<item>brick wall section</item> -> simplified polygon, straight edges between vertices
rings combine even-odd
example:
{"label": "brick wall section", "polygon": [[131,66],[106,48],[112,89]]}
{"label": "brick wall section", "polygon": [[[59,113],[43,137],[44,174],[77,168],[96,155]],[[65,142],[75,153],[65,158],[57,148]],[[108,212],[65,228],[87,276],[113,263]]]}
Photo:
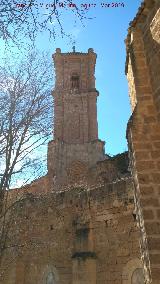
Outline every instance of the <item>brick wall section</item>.
{"label": "brick wall section", "polygon": [[[104,142],[98,139],[97,108],[97,100],[98,92],[95,87],[95,75],[96,53],[90,48],[87,53],[74,52],[68,53],[61,53],[61,49],[57,48],[55,54],[53,55],[56,77],[55,88],[53,92],[54,102],[54,140],[49,143],[48,152],[48,173],[51,187],[55,190],[59,190],[70,182],[70,174],[68,175],[74,167],[78,169],[78,164],[80,171],[83,167],[85,170],[84,179],[91,167],[95,167],[97,162],[106,159],[107,157],[104,152]],[[78,76],[76,82],[71,80],[74,76]]]}
{"label": "brick wall section", "polygon": [[[32,194],[26,195],[23,200],[16,205],[11,211],[8,217],[11,218],[12,225],[9,232],[10,239],[7,244],[11,249],[6,250],[6,254],[1,269],[2,277],[1,275],[0,283],[7,284],[33,284],[37,283],[42,284],[46,283],[46,273],[50,270],[54,271],[57,280],[55,284],[105,284],[130,284],[132,275],[139,262],[139,235],[135,220],[132,214],[134,209],[133,190],[132,181],[129,177],[116,183],[106,185],[100,188],[96,188],[90,191],[74,188],[73,190],[56,193],[49,193],[39,197]],[[132,265],[128,265],[131,261]],[[134,262],[136,266],[132,266]]]}
{"label": "brick wall section", "polygon": [[160,1],[149,1],[145,0],[137,16],[132,23],[127,41],[127,58],[126,73],[128,78],[130,89],[130,94],[133,113],[129,122],[127,133],[130,151],[131,166],[134,179],[137,210],[139,223],[142,234],[141,242],[142,258],[144,262],[145,283],[160,283],[160,276],[159,272],[160,264],[160,247],[156,244],[160,243],[160,220],[159,216],[160,204],[160,197],[159,193],[160,187],[160,134],[159,109],[160,73],[160,60],[159,25],[160,17],[158,16],[160,11]]}
{"label": "brick wall section", "polygon": [[[92,141],[98,139],[97,113],[97,109],[96,105],[98,93],[95,88],[95,79],[94,74],[95,70],[96,56],[92,49],[89,49],[87,53],[74,52],[70,53],[61,53],[60,49],[56,49],[56,53],[53,55],[56,77],[55,89],[53,93],[54,99],[54,140],[58,139],[67,143],[84,143]],[[72,84],[71,80],[73,74],[77,74],[79,78],[79,84],[78,88],[72,88]]]}

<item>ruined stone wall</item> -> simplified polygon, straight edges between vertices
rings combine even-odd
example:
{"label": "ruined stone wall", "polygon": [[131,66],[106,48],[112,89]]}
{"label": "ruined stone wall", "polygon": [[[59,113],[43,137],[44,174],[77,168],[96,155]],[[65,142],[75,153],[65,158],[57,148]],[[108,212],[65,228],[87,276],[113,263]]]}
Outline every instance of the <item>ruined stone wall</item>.
{"label": "ruined stone wall", "polygon": [[54,284],[137,284],[142,283],[142,277],[139,247],[139,235],[134,216],[133,184],[131,178],[127,178],[114,183],[90,190],[76,189],[56,193],[51,193],[41,196],[37,196],[32,194],[28,194],[10,210],[8,218],[12,224],[8,229],[6,248],[1,268],[0,283],[7,284],[48,284],[47,279],[54,277]]}
{"label": "ruined stone wall", "polygon": [[24,195],[30,193],[38,195],[43,195],[47,193],[47,192],[51,192],[51,188],[50,187],[48,175],[47,175],[35,180],[29,184],[27,184],[21,188],[16,188],[9,190],[11,191],[6,192],[6,197],[8,201],[8,203],[12,203],[21,198],[23,198]]}
{"label": "ruined stone wall", "polygon": [[[82,176],[85,180],[89,175],[89,171],[91,168],[96,166],[97,161],[103,161],[105,156],[104,151],[104,143],[99,140],[94,141],[90,143],[83,143],[69,144],[62,142],[53,140],[49,143],[48,152],[48,172],[51,183],[55,189],[61,187],[65,184],[65,185],[71,182],[71,175],[78,181]],[[76,168],[77,170],[77,178],[74,170]]]}
{"label": "ruined stone wall", "polygon": [[127,135],[129,144],[131,168],[134,181],[136,203],[139,225],[141,229],[141,244],[142,258],[144,263],[145,283],[160,283],[160,276],[159,272],[160,262],[160,217],[159,213],[160,209],[160,197],[159,193],[160,187],[160,124],[159,120],[160,104],[160,46],[160,1],[151,1],[145,0],[141,7],[129,30],[129,34],[127,40],[127,51],[126,72],[129,84],[131,103],[133,113],[128,124]]}

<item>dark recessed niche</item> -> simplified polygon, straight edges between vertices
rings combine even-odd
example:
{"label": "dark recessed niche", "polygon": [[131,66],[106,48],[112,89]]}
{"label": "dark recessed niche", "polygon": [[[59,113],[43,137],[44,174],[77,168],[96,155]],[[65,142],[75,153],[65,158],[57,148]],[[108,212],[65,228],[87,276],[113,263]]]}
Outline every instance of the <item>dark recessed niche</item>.
{"label": "dark recessed niche", "polygon": [[132,214],[134,221],[136,221],[136,213],[134,211]]}
{"label": "dark recessed niche", "polygon": [[76,230],[76,236],[77,238],[86,239],[88,238],[89,230],[89,228],[83,228]]}
{"label": "dark recessed niche", "polygon": [[50,230],[53,230],[53,225],[50,225]]}

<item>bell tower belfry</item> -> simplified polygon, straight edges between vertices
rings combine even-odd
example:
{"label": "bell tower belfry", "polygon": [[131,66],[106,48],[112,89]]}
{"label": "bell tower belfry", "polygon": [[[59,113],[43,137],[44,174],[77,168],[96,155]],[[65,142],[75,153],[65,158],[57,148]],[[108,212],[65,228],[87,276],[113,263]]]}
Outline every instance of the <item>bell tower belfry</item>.
{"label": "bell tower belfry", "polygon": [[98,139],[97,121],[96,106],[96,102],[98,93],[95,88],[95,81],[94,72],[96,59],[96,55],[91,48],[87,53],[81,53],[75,52],[62,54],[58,48],[53,57],[55,66],[56,78],[55,88],[54,93],[55,112],[54,131],[54,139],[58,139],[67,143],[86,143]]}
{"label": "bell tower belfry", "polygon": [[48,160],[48,167],[49,175],[53,178],[56,185],[68,184],[71,179],[70,176],[75,169],[81,168],[80,172],[85,168],[87,169],[95,165],[97,161],[104,159],[104,142],[98,140],[97,109],[97,100],[98,92],[95,87],[95,79],[94,72],[95,74],[96,55],[92,48],[88,49],[88,53],[84,53],[76,52],[75,49],[70,53],[61,53],[60,48],[56,48],[56,52],[53,56],[56,77],[55,84],[55,88],[53,92],[54,102],[54,140],[49,143]]}

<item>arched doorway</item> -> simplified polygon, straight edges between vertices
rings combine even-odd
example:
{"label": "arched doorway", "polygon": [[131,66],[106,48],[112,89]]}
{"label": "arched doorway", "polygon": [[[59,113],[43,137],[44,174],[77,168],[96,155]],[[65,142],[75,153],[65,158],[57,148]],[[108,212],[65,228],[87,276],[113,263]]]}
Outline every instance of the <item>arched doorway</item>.
{"label": "arched doorway", "polygon": [[43,284],[59,284],[59,277],[58,272],[55,266],[53,266],[49,264],[47,264],[42,270],[41,268],[42,274],[40,275],[39,282],[36,283]]}
{"label": "arched doorway", "polygon": [[132,281],[131,280],[132,284],[143,284],[144,283],[144,279],[143,270],[142,268],[139,268],[135,269],[132,275],[132,279],[131,277]]}
{"label": "arched doorway", "polygon": [[127,262],[123,269],[122,278],[123,282],[121,283],[126,284],[144,284],[144,278],[142,264],[141,260],[137,258],[133,259],[132,259]]}
{"label": "arched doorway", "polygon": [[56,284],[54,274],[51,272],[49,272],[46,279],[46,284]]}

